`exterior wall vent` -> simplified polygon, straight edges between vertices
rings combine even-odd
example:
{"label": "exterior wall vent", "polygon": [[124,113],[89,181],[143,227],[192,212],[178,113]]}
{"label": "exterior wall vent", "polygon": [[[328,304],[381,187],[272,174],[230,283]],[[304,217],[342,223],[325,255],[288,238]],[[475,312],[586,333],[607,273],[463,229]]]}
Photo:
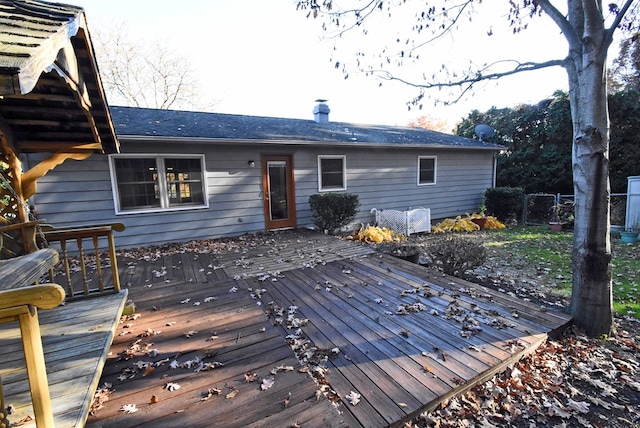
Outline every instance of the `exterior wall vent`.
{"label": "exterior wall vent", "polygon": [[314,119],[317,123],[325,123],[325,124],[329,122],[329,115],[330,111],[329,107],[326,103],[327,100],[322,99],[318,99],[314,101],[318,103],[313,109]]}

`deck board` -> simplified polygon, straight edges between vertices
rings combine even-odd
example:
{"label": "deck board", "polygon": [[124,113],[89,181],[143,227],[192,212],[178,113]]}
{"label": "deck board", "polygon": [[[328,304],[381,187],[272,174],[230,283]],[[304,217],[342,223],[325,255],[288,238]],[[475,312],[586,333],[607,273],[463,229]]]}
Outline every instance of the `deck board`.
{"label": "deck board", "polygon": [[[75,300],[54,309],[40,311],[39,315],[43,345],[56,427],[73,427],[84,426],[93,394],[98,384],[104,363],[105,357],[108,352],[118,320],[126,299],[126,292],[107,294],[103,296]],[[24,358],[17,323],[0,324],[0,371],[2,378],[6,402],[14,406],[16,412],[9,417],[11,421],[16,422],[33,414],[26,371],[24,367]],[[34,427],[36,422],[32,421],[20,426]]]}
{"label": "deck board", "polygon": [[[138,317],[125,318],[118,327],[100,381],[112,383],[114,389],[104,407],[88,419],[87,426],[124,428],[132,426],[199,426],[252,427],[282,426],[371,427],[401,426],[405,421],[486,379],[533,350],[551,333],[565,326],[571,318],[563,313],[540,309],[537,305],[373,251],[369,246],[316,233],[268,234],[255,246],[248,240],[223,251],[207,246],[200,253],[158,254],[139,260],[121,257],[121,281],[136,305]],[[287,336],[296,331],[277,321],[273,310],[297,306],[296,316],[309,320],[300,330],[314,347],[329,354],[334,347],[341,351],[326,361],[326,373],[320,382],[340,396],[315,396],[320,386],[303,368],[303,363],[288,344]],[[195,373],[193,368],[170,368],[171,361],[182,363],[196,359],[224,364],[213,370]],[[51,364],[70,370],[63,362],[65,341],[49,342]],[[462,336],[464,319],[480,318],[479,329],[470,337]],[[7,379],[19,378],[19,360],[7,361]],[[403,315],[397,313],[399,306],[420,303],[423,310]],[[345,398],[353,390],[363,395],[355,407]],[[260,381],[271,376],[276,380],[271,389],[261,390]],[[131,415],[118,411],[127,404],[135,404],[139,410]],[[84,343],[69,336],[67,346],[80,350]],[[222,394],[201,399],[210,388],[218,388]],[[293,366],[293,371],[271,373],[277,366]],[[178,383],[182,388],[171,392],[165,388],[168,382]],[[247,382],[245,373],[257,375],[255,381]],[[226,394],[237,390],[235,397],[226,398]],[[146,364],[154,364],[153,370],[144,370]],[[151,396],[158,396],[158,403],[151,403]]]}
{"label": "deck board", "polygon": [[[125,362],[108,361],[103,378],[114,382],[116,390],[104,409],[90,419],[90,426],[166,426],[177,425],[202,426],[214,419],[219,426],[285,426],[300,422],[310,426],[356,426],[371,427],[400,426],[403,422],[499,371],[534,349],[553,331],[569,322],[570,316],[542,310],[534,304],[379,253],[361,244],[316,234],[292,239],[285,239],[217,254],[180,255],[183,282],[154,280],[149,269],[137,265],[133,271],[144,272],[130,290],[142,317],[132,324],[130,335],[116,337],[112,351],[117,356],[141,331],[159,329],[170,319],[177,323],[154,339],[154,345],[186,356],[213,350],[224,366],[193,381],[187,372],[180,379],[186,385],[167,408],[147,404],[150,394],[159,388],[152,378],[121,382],[116,379]],[[325,351],[338,347],[341,351],[326,362],[327,372],[323,381],[339,394],[338,402],[314,398],[318,386],[310,376],[296,372],[296,380],[288,380],[267,391],[259,391],[253,383],[244,383],[244,372],[257,373],[260,377],[269,376],[267,369],[285,360],[300,365],[285,338],[294,331],[274,321],[273,309],[297,306],[296,316],[310,320],[301,330],[314,346]],[[471,337],[463,337],[461,320],[444,315],[452,304],[463,314],[489,314],[502,322],[496,327],[484,323]],[[196,342],[195,349],[185,348],[179,333],[162,338],[171,328],[183,333],[189,328],[200,329],[204,323],[216,334],[217,344]],[[225,392],[237,387],[239,396],[228,400],[219,395],[207,400],[222,406],[202,405],[197,397],[208,384],[220,386]],[[419,302],[427,309],[406,315],[396,314],[399,305]],[[116,411],[126,403],[139,403],[143,409],[131,416]],[[353,390],[363,395],[355,407],[345,398]],[[193,307],[192,300],[203,300],[204,296],[215,297],[212,302]],[[282,404],[290,392],[293,397],[287,408]],[[158,368],[154,375],[175,376]],[[190,296],[189,304],[180,302]]]}

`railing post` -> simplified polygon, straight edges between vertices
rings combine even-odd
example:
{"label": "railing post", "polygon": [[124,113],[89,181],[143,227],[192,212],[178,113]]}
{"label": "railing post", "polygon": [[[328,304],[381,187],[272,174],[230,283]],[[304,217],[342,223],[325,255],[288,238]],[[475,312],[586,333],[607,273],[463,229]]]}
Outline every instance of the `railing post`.
{"label": "railing post", "polygon": [[117,263],[117,257],[116,252],[115,241],[113,233],[113,229],[110,229],[108,234],[109,252],[111,260],[111,265],[114,287],[115,291],[118,292],[120,291],[120,285],[118,268]]}

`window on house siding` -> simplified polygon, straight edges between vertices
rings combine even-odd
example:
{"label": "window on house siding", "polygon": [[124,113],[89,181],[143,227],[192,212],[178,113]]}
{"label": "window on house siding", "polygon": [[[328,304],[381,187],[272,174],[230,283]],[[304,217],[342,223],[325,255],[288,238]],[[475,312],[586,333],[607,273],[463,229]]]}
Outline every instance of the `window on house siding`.
{"label": "window on house siding", "polygon": [[418,185],[430,185],[436,183],[436,156],[418,156]]}
{"label": "window on house siding", "polygon": [[333,191],[346,190],[346,156],[342,155],[326,155],[322,156],[318,156],[318,171],[319,191]]}
{"label": "window on house siding", "polygon": [[182,156],[178,155],[160,156],[125,156],[117,155],[110,157],[115,201],[118,213],[156,211],[207,207],[207,202],[204,177],[204,156]]}

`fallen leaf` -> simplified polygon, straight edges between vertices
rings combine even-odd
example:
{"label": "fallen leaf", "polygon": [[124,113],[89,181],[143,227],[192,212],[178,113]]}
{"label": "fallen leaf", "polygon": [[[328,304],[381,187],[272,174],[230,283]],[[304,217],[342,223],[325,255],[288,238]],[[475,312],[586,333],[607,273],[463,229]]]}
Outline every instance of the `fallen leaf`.
{"label": "fallen leaf", "polygon": [[361,396],[360,394],[353,391],[352,391],[345,397],[349,402],[350,404],[354,406],[358,404],[360,400]]}
{"label": "fallen leaf", "polygon": [[181,387],[179,384],[171,382],[165,384],[164,389],[166,389],[169,391],[176,391],[180,389]]}
{"label": "fallen leaf", "polygon": [[124,412],[126,414],[131,414],[137,412],[138,410],[135,404],[125,404],[127,405],[123,405],[119,410],[120,412]]}
{"label": "fallen leaf", "polygon": [[261,386],[261,390],[267,390],[271,388],[274,384],[275,383],[275,379],[273,378],[266,378],[262,380]]}
{"label": "fallen leaf", "polygon": [[142,376],[144,377],[152,373],[155,369],[152,365],[148,365],[145,369]]}
{"label": "fallen leaf", "polygon": [[567,403],[567,407],[572,410],[576,411],[583,414],[589,413],[589,409],[590,405],[589,403],[583,401],[579,402],[577,402],[571,399],[569,399]]}
{"label": "fallen leaf", "polygon": [[206,391],[207,392],[202,393],[202,396],[201,401],[205,401],[215,395],[220,395],[222,392],[222,390],[214,388],[211,388]]}

